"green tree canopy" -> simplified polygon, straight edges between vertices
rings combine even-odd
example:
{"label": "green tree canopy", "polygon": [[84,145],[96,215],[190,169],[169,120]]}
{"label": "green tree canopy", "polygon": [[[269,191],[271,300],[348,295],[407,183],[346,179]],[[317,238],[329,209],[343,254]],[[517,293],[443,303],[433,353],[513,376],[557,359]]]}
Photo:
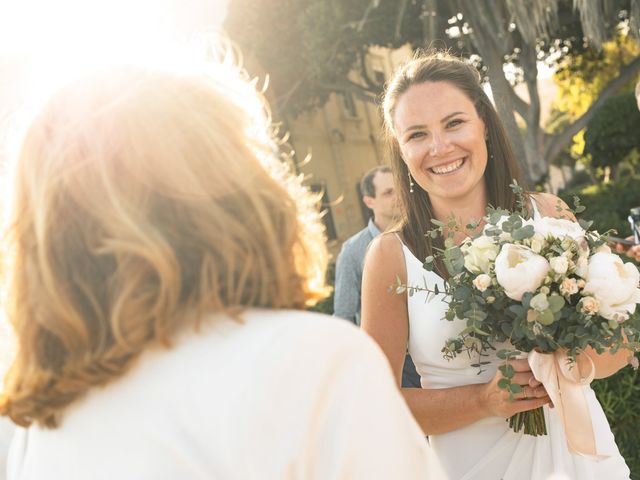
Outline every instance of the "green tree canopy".
{"label": "green tree canopy", "polygon": [[630,92],[607,99],[588,122],[584,136],[585,144],[585,153],[590,155],[592,165],[596,167],[614,166],[625,158],[634,148],[640,150],[640,112],[637,106],[634,93]]}

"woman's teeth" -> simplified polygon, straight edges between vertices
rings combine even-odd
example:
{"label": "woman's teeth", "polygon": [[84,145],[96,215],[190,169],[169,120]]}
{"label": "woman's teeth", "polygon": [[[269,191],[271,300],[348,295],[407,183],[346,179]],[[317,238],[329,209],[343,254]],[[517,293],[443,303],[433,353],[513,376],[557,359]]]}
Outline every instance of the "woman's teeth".
{"label": "woman's teeth", "polygon": [[431,170],[434,173],[439,174],[443,174],[452,172],[460,168],[464,162],[464,159],[461,159],[454,162],[444,165],[436,167],[432,167]]}

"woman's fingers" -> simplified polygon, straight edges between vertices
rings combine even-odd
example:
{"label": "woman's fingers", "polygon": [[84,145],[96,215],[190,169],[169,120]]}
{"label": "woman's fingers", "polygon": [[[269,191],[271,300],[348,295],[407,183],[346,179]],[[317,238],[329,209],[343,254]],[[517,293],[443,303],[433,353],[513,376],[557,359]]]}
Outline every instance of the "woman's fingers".
{"label": "woman's fingers", "polygon": [[552,402],[548,396],[543,397],[535,398],[531,398],[524,400],[519,401],[514,405],[518,412],[536,409]]}
{"label": "woman's fingers", "polygon": [[525,400],[538,398],[547,397],[548,396],[546,391],[543,386],[533,388],[529,386],[522,386],[522,392],[518,395],[521,400]]}
{"label": "woman's fingers", "polygon": [[534,379],[534,381],[538,383],[538,385],[533,385],[534,388],[540,385],[540,384],[533,376],[532,372],[528,371],[530,372],[515,373],[511,379],[511,383],[522,385],[522,386],[527,385],[531,386],[531,380]]}
{"label": "woman's fingers", "polygon": [[509,360],[508,363],[509,364],[514,368],[515,372],[524,372],[531,371],[531,369],[527,359],[516,359],[512,360]]}

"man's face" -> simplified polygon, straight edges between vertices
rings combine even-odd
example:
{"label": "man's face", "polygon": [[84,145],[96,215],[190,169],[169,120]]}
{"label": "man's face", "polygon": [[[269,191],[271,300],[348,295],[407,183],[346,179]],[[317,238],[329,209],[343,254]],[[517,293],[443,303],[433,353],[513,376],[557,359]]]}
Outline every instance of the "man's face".
{"label": "man's face", "polygon": [[393,175],[389,172],[378,172],[373,179],[373,184],[375,188],[375,197],[364,196],[364,200],[366,205],[373,210],[375,219],[383,219],[387,221],[398,217],[399,209],[399,205],[394,183]]}

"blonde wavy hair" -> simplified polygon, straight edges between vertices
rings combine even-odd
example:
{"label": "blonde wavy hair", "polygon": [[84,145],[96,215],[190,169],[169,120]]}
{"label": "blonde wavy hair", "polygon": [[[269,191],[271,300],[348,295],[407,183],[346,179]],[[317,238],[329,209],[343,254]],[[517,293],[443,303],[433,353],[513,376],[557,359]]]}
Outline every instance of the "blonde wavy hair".
{"label": "blonde wavy hair", "polygon": [[36,117],[26,134],[16,162],[14,210],[10,233],[10,291],[7,314],[17,334],[17,352],[0,399],[0,412],[24,427],[34,422],[54,429],[65,407],[91,388],[123,375],[143,350],[158,342],[167,346],[178,329],[197,325],[206,313],[225,312],[237,318],[243,308],[300,309],[327,295],[324,276],[328,256],[316,199],[289,170],[270,123],[265,101],[239,70],[219,65],[213,72],[181,74],[130,68],[114,69],[89,76],[59,91]]}

